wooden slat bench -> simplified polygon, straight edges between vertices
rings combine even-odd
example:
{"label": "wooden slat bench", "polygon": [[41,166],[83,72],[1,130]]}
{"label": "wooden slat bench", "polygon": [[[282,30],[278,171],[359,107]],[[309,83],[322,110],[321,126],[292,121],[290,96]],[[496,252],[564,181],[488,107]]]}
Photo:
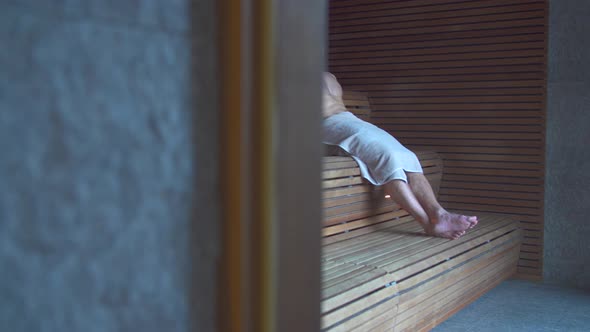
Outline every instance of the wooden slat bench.
{"label": "wooden slat bench", "polygon": [[[517,222],[505,216],[478,213],[480,223],[460,239],[452,241],[423,235],[421,227],[409,214],[384,196],[382,192],[363,181],[356,161],[346,156],[326,156],[324,160],[323,183],[323,204],[324,208],[322,274],[322,329],[326,331],[418,331],[429,330],[515,272],[522,234]],[[426,176],[437,194],[440,185],[443,170],[441,158],[435,152],[417,152]],[[363,94],[346,92],[345,99],[348,109],[354,112],[356,108],[369,109],[368,100]],[[369,120],[370,114],[365,111],[364,118]]]}

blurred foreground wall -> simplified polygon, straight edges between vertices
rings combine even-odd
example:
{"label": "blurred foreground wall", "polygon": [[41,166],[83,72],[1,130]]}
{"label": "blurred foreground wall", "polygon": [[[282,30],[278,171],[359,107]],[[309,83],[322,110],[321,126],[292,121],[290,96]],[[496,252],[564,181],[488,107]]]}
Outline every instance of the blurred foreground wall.
{"label": "blurred foreground wall", "polygon": [[214,1],[166,0],[133,1],[3,0],[0,5],[0,243],[0,326],[7,331],[188,331],[192,322],[197,331],[209,331],[214,329],[215,262],[218,252],[216,179],[217,175],[215,49]]}
{"label": "blurred foreground wall", "polygon": [[547,282],[590,289],[590,150],[588,146],[590,139],[590,62],[590,41],[588,37],[590,33],[590,2],[583,0],[550,0],[548,100],[547,107],[547,163],[545,207],[545,262],[544,277]]}

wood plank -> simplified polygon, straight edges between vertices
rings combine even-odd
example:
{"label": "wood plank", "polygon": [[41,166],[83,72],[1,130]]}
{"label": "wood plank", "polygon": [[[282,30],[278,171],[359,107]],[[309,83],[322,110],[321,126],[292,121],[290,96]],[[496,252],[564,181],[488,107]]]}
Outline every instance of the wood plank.
{"label": "wood plank", "polygon": [[532,184],[526,185],[507,183],[491,182],[487,181],[483,182],[484,180],[475,179],[471,181],[461,181],[445,178],[442,183],[443,189],[441,189],[441,194],[445,190],[476,190],[480,193],[484,193],[490,191],[505,191],[517,193],[522,193],[526,196],[526,193],[534,193],[541,196],[543,188],[542,188],[541,184]]}
{"label": "wood plank", "polygon": [[[386,25],[374,30],[366,31],[329,34],[329,41],[346,40],[365,38],[370,38],[416,34],[422,34],[447,33],[461,31],[486,30],[492,30],[528,26],[532,27],[544,25],[545,20],[536,13],[532,15],[520,15],[521,19],[516,20],[498,21],[478,21],[457,25],[450,23],[447,25],[439,25],[431,26],[425,25],[413,27],[404,27],[404,24],[394,25]],[[386,29],[391,28],[391,30]]]}
{"label": "wood plank", "polygon": [[538,200],[517,200],[509,198],[486,197],[462,196],[455,196],[445,195],[441,196],[440,200],[447,203],[453,202],[454,203],[485,204],[489,204],[505,206],[524,207],[535,208],[539,206]]}
{"label": "wood plank", "polygon": [[[416,138],[400,137],[399,140],[404,142],[405,144],[414,146],[421,145],[425,146],[431,144],[466,147],[478,147],[482,150],[488,147],[511,148],[533,148],[538,149],[539,142],[532,140],[507,140],[479,139],[481,140],[473,139],[443,138],[434,139],[430,138]],[[471,121],[468,119],[464,119],[464,125],[491,124],[497,124],[502,121],[497,119],[490,122],[488,119],[480,119],[475,121]],[[460,124],[460,121],[454,120],[453,119],[452,124]],[[446,166],[451,167],[456,166],[452,163],[447,163]],[[436,121],[435,118],[434,123],[444,123],[447,121]],[[532,169],[536,172],[538,168],[538,164],[537,167]],[[515,122],[513,121],[505,121],[508,122]]]}
{"label": "wood plank", "polygon": [[[496,64],[489,66],[472,66],[441,68],[424,67],[412,68],[400,68],[396,70],[368,71],[364,72],[352,71],[353,72],[342,71],[338,73],[338,79],[345,88],[349,88],[348,85],[363,85],[367,84],[378,85],[400,83],[410,83],[404,80],[414,78],[420,82],[427,82],[431,79],[438,78],[447,82],[452,81],[456,77],[458,81],[475,81],[468,78],[480,75],[484,77],[488,75],[502,75],[513,74],[510,76],[504,76],[504,80],[519,78],[522,73],[534,73],[539,75],[543,80],[546,72],[545,68],[541,62],[536,64],[530,64],[508,65]],[[363,49],[369,47],[369,45],[361,47]],[[363,91],[368,92],[364,88]]]}
{"label": "wood plank", "polygon": [[[433,103],[411,104],[403,104],[387,103],[379,104],[379,102],[375,102],[375,109],[382,112],[383,110],[391,112],[402,111],[420,111],[447,110],[451,111],[470,110],[474,111],[497,110],[535,110],[540,111],[540,102],[524,102],[520,103],[516,102],[498,103],[488,102],[490,103],[467,102],[463,103],[459,102],[451,103]],[[494,85],[498,82],[489,82],[477,83],[473,82],[473,85]],[[530,84],[530,83],[513,81],[505,84],[516,85]],[[450,84],[466,86],[469,83],[440,83],[443,84]],[[536,129],[538,129],[538,124],[535,124]]]}
{"label": "wood plank", "polygon": [[[512,58],[508,57],[499,59],[479,59],[455,61],[449,60],[445,61],[415,62],[405,62],[399,61],[386,64],[362,65],[352,65],[342,66],[330,65],[330,71],[340,74],[346,72],[353,73],[357,72],[372,73],[374,74],[385,71],[398,71],[403,69],[408,70],[412,69],[417,70],[438,70],[462,67],[481,67],[504,66],[531,65],[540,65],[544,63],[544,57],[539,55],[530,57],[518,57]],[[494,87],[543,86],[544,82],[542,80],[536,84],[507,85],[509,84],[491,86]],[[364,86],[347,85],[347,88],[364,90]],[[467,86],[459,86],[459,88],[467,88]]]}
{"label": "wood plank", "polygon": [[327,270],[322,273],[322,287],[328,287],[334,284],[337,284],[339,280],[344,279],[350,279],[350,276],[358,275],[359,273],[363,273],[367,269],[365,266],[349,264],[343,264],[339,265]]}
{"label": "wood plank", "polygon": [[[334,40],[330,42],[331,47],[336,48],[344,48],[348,51],[378,49],[384,47],[381,45],[403,45],[406,43],[428,43],[440,41],[464,45],[466,40],[479,38],[479,44],[493,38],[512,38],[512,42],[517,42],[517,37],[522,36],[532,36],[530,40],[535,40],[540,34],[544,39],[545,33],[545,27],[525,27],[516,27],[492,30],[466,31],[452,31],[436,34],[410,35],[386,36],[382,36],[371,38],[348,40]],[[378,73],[376,77],[392,76],[405,74],[405,72],[396,73],[386,72]],[[344,74],[342,78],[349,78],[351,75]],[[354,77],[369,77],[367,74]],[[539,65],[541,62],[535,67],[543,67]],[[468,70],[469,67],[462,69]],[[416,71],[420,68],[414,68]],[[404,71],[409,69],[400,69]]]}
{"label": "wood plank", "polygon": [[328,170],[324,170],[322,173],[322,177],[325,181],[327,179],[338,178],[343,177],[356,176],[360,175],[360,171],[358,167],[353,167],[349,168],[344,168]]}
{"label": "wood plank", "polygon": [[345,306],[327,313],[322,316],[322,328],[335,331],[339,330],[348,329],[352,327],[360,325],[368,320],[372,319],[382,311],[370,308],[374,306],[378,306],[380,302],[387,301],[386,305],[390,310],[395,308],[397,304],[395,297],[397,293],[397,288],[395,285],[390,287],[386,287],[376,292],[372,293]]}
{"label": "wood plank", "polygon": [[328,171],[338,169],[357,168],[358,164],[351,158],[349,158],[350,160],[343,161],[339,162],[324,162],[323,165],[323,171]]}
{"label": "wood plank", "polygon": [[[490,219],[490,216],[486,215],[481,218],[480,225],[468,233],[464,238],[459,241],[452,241],[440,238],[412,235],[411,232],[421,231],[420,226],[409,217],[403,219],[405,223],[394,224],[384,232],[376,232],[356,238],[353,241],[349,240],[342,244],[338,244],[324,247],[324,254],[329,255],[330,258],[338,258],[350,263],[374,266],[376,267],[389,266],[388,270],[395,270],[432,256],[437,253],[457,246],[470,239],[479,237],[506,225],[506,219]],[[379,245],[383,243],[388,244],[390,251],[399,251],[394,254],[379,255],[378,250],[373,249],[372,246]],[[351,255],[355,251],[368,252],[368,254],[363,261],[363,256]],[[400,237],[406,237],[406,242],[394,240]],[[348,247],[352,247],[352,250],[343,251]],[[390,237],[393,241],[387,241]],[[406,246],[409,242],[412,245]]]}
{"label": "wood plank", "polygon": [[[401,215],[407,216],[409,214],[404,210],[397,210],[399,211],[385,213],[374,217],[375,218],[382,218],[382,220],[389,220],[385,222],[370,222],[363,226],[368,226],[356,228],[355,226],[354,232],[346,232],[335,234],[332,231],[331,233],[329,228],[324,227],[324,236],[322,240],[323,245],[326,245],[343,241],[377,231],[391,227],[391,224],[399,223],[397,219],[391,219]],[[368,221],[372,218],[368,218],[346,223],[347,225],[352,223],[359,222],[366,220]]]}
{"label": "wood plank", "polygon": [[[461,263],[455,260],[445,261],[448,257],[452,257],[460,253],[464,252],[460,257],[461,261],[466,260],[479,254],[489,249],[489,244],[482,244],[481,238],[477,238],[471,240],[467,245],[456,247],[443,253],[438,254],[411,266],[398,270],[390,272],[396,280],[402,280],[415,273],[431,266],[431,262],[437,261],[442,263],[433,268],[431,268],[427,271],[420,273],[420,276],[411,278],[400,284],[400,291],[411,287],[443,271],[448,267]],[[492,239],[493,237],[502,235],[504,231],[508,231],[508,227],[489,234],[485,239],[484,242]],[[520,233],[514,231],[512,237],[520,238]],[[389,270],[390,267],[384,267],[385,270]],[[480,245],[480,247],[474,248],[475,245]]]}
{"label": "wood plank", "polygon": [[[456,269],[451,269],[440,275],[405,292],[400,295],[400,301],[398,321],[402,321],[412,316],[418,311],[427,310],[432,307],[435,303],[453,299],[453,294],[461,298],[471,286],[476,286],[481,280],[498,274],[508,269],[515,270],[518,251],[518,244],[514,242],[505,242],[499,247],[463,265]],[[444,283],[444,287],[439,286]]]}
{"label": "wood plank", "polygon": [[[470,132],[456,131],[452,132],[446,131],[432,131],[431,127],[428,131],[412,131],[390,132],[397,136],[398,140],[405,140],[413,138],[444,139],[452,138],[455,139],[517,139],[536,140],[541,141],[542,139],[540,132],[530,132],[526,133],[520,132],[475,132],[477,131]],[[448,152],[444,153],[441,152],[445,160],[465,160],[512,161],[517,161],[541,163],[543,161],[540,156],[524,156],[516,155],[494,154],[486,153],[485,148],[479,151],[468,153],[452,153]]]}
{"label": "wood plank", "polygon": [[449,254],[455,252],[460,252],[471,245],[481,243],[480,237],[489,239],[502,232],[497,232],[497,229],[506,223],[498,225],[493,224],[487,225],[483,225],[476,230],[470,232],[459,241],[452,241],[433,238],[423,246],[415,245],[408,247],[408,250],[400,252],[399,256],[388,256],[376,257],[363,264],[382,268],[393,273],[397,276],[396,280],[400,280],[412,274],[420,271],[418,264],[422,266],[428,266],[429,262],[434,262],[438,263],[452,256]]}
{"label": "wood plank", "polygon": [[482,295],[498,285],[502,282],[508,279],[514,275],[517,270],[513,267],[508,268],[500,274],[489,279],[485,280],[485,284],[472,288],[468,296],[464,297],[460,302],[447,304],[441,311],[435,319],[432,326],[435,326],[439,324],[455,313],[462,309],[473,302]]}
{"label": "wood plank", "polygon": [[324,199],[336,198],[338,197],[363,193],[370,192],[371,188],[367,186],[352,186],[348,187],[341,187],[329,189],[324,189],[322,193]]}
{"label": "wood plank", "polygon": [[499,161],[494,160],[486,161],[460,160],[448,160],[448,158],[444,164],[448,167],[467,167],[488,168],[505,169],[509,169],[532,170],[537,171],[539,167],[539,163],[512,162],[509,162],[505,160]]}
{"label": "wood plank", "polygon": [[[355,1],[330,1],[330,12],[332,17],[347,21],[358,17],[353,15],[366,16],[373,15],[377,16],[388,15],[405,15],[417,13],[423,13],[431,11],[436,12],[443,11],[458,11],[481,8],[487,8],[492,5],[499,6],[507,6],[519,4],[509,0],[481,1],[469,1],[467,2],[459,0],[415,0],[409,3],[404,1],[398,2],[385,2],[377,0],[357,0]],[[525,1],[530,4],[539,3],[543,3],[538,0],[536,1]],[[364,9],[360,11],[359,6]]]}
{"label": "wood plank", "polygon": [[[339,253],[338,259],[348,263],[366,266],[373,266],[370,261],[382,257],[394,257],[398,255],[402,258],[408,246],[423,245],[426,243],[437,243],[442,240],[420,234],[419,236],[408,236],[410,232],[404,232],[402,231],[394,233],[390,233],[386,239],[390,241],[384,241],[380,243],[370,243],[363,246],[356,246],[346,253]],[[418,232],[418,227],[414,224],[412,225]]]}
{"label": "wood plank", "polygon": [[[352,309],[348,309],[348,311],[344,311],[345,314],[340,313],[341,316],[337,316],[341,318],[343,314],[345,318],[346,316],[347,318],[346,313],[354,312],[356,311]],[[366,305],[366,303],[360,302],[359,301],[358,307],[355,309],[359,310],[359,308],[363,309]],[[355,320],[355,324],[357,323]],[[346,327],[349,328],[349,327],[350,326]]]}
{"label": "wood plank", "polygon": [[363,182],[360,176],[355,177],[341,178],[333,180],[325,181],[322,182],[322,185],[323,189],[327,189],[331,188],[348,186],[362,184]]}
{"label": "wood plank", "polygon": [[360,193],[362,194],[350,195],[342,196],[334,198],[326,199],[323,200],[323,208],[326,209],[358,202],[368,201],[371,200],[372,194],[370,193]]}
{"label": "wood plank", "polygon": [[392,244],[392,240],[398,239],[403,236],[408,232],[417,229],[416,223],[414,219],[406,213],[406,215],[396,220],[392,220],[386,227],[371,232],[367,234],[360,235],[352,239],[345,241],[331,244],[323,246],[322,256],[328,259],[333,260],[343,257],[347,257],[352,253],[381,243],[393,245],[399,245],[399,243]]}
{"label": "wood plank", "polygon": [[[527,43],[545,41],[544,33],[531,33],[515,35],[499,36],[495,36],[482,39],[481,37],[477,38],[470,37],[454,39],[430,40],[411,40],[403,42],[398,41],[395,43],[379,43],[360,45],[356,45],[334,46],[329,48],[329,59],[352,56],[365,55],[372,55],[368,52],[390,51],[414,49],[435,49],[444,47],[449,49],[468,46],[477,45],[485,46],[492,45],[507,45],[521,43]],[[538,70],[542,71],[542,68],[534,67],[530,68],[523,68],[519,71],[533,70],[534,71]],[[338,79],[348,79],[346,75]],[[398,73],[393,75],[401,75],[405,73]],[[456,72],[451,73],[456,75]]]}
{"label": "wood plank", "polygon": [[328,288],[322,289],[322,295],[321,309],[322,313],[331,311],[347,303],[383,287],[389,284],[393,281],[392,277],[388,274],[384,272],[375,270],[364,275],[359,276],[355,279],[348,280],[342,283]]}
{"label": "wood plank", "polygon": [[353,161],[351,157],[345,156],[324,156],[323,159],[324,167],[327,164],[335,162],[348,162]]}
{"label": "wood plank", "polygon": [[498,184],[517,185],[521,185],[523,189],[525,185],[533,186],[538,187],[542,185],[542,179],[538,178],[530,178],[502,176],[497,176],[478,174],[480,175],[475,176],[468,174],[464,174],[460,173],[456,174],[451,173],[444,175],[444,181],[451,181],[458,180],[468,182],[473,182],[493,184],[494,183]]}
{"label": "wood plank", "polygon": [[[404,310],[398,312],[397,321],[397,328],[403,330],[411,326],[411,330],[415,330],[425,323],[436,319],[440,314],[441,309],[459,305],[466,298],[470,298],[475,289],[484,287],[487,281],[506,275],[506,271],[515,271],[515,261],[508,250],[501,253],[506,256],[491,262],[486,259],[481,259],[476,263],[484,265],[467,277],[459,274],[454,271],[449,271],[448,277],[454,279],[455,283],[440,291],[430,291],[426,289],[422,290],[421,293],[428,293],[428,297],[424,301],[411,306],[404,305]],[[417,291],[410,292],[415,295]],[[514,247],[510,250],[514,252]],[[432,282],[437,282],[438,279]]]}
{"label": "wood plank", "polygon": [[[383,104],[389,105],[410,104],[425,104],[436,103],[436,104],[473,103],[541,103],[544,97],[543,95],[504,95],[500,96],[444,96],[440,97],[420,96],[406,98],[402,97],[388,98],[372,98],[374,105]],[[470,85],[466,83],[447,83],[450,84],[459,84],[465,86]],[[439,83],[427,83],[433,85]],[[478,85],[480,83],[474,83],[474,85]]]}
{"label": "wood plank", "polygon": [[373,313],[373,318],[349,330],[355,332],[361,332],[372,331],[376,332],[381,331],[391,331],[394,325],[395,321],[395,317],[397,314],[397,304],[393,301],[382,304],[372,309]]}
{"label": "wood plank", "polygon": [[[422,52],[423,54],[416,53],[410,56],[413,63],[419,63],[435,61],[460,61],[471,60],[496,59],[501,57],[512,58],[532,57],[537,56],[545,50],[542,48],[535,48],[521,49],[513,47],[513,50],[488,51],[472,52],[468,52],[468,49],[463,50],[459,50],[442,54]],[[384,57],[369,57],[351,58],[335,59],[331,61],[331,66],[342,66],[353,65],[358,66],[372,64],[370,65],[395,63],[407,61],[408,56],[402,54],[400,55],[391,55]],[[397,54],[402,52],[394,52]]]}
{"label": "wood plank", "polygon": [[392,207],[391,205],[384,204],[379,206],[375,206],[369,201],[365,201],[332,208],[328,208],[324,210],[324,220],[323,225],[328,226],[361,218],[367,217],[376,213],[383,213],[391,211]]}
{"label": "wood plank", "polygon": [[476,282],[470,283],[459,293],[452,294],[453,296],[445,298],[445,300],[433,303],[429,311],[424,313],[419,320],[407,319],[398,323],[396,327],[396,331],[415,331],[424,329],[428,330],[429,326],[435,326],[451,314],[457,311],[473,301],[480,296],[491,289],[514,273],[514,267],[507,267],[498,274],[487,276],[479,276],[476,280]]}
{"label": "wood plank", "polygon": [[[515,79],[515,74],[508,74],[466,75],[461,76],[423,77],[425,76],[413,77],[403,77],[395,79],[391,79],[379,85],[364,86],[364,89],[371,91],[372,98],[382,98],[387,97],[391,98],[408,97],[427,97],[450,96],[483,96],[514,95],[544,95],[546,91],[541,87],[529,87],[503,88],[503,87],[487,89],[470,88],[460,89],[451,89],[391,90],[384,88],[393,85],[417,83],[467,82],[490,81],[503,81]],[[528,81],[542,79],[542,74],[536,73],[524,73],[517,76],[519,80],[524,80]],[[399,117],[399,114],[377,113],[376,117]],[[433,114],[437,116],[450,116],[446,111]],[[511,114],[506,111],[505,115],[510,116]],[[419,113],[411,116],[422,116]],[[381,86],[385,90],[378,90]],[[535,116],[539,115],[536,112]]]}
{"label": "wood plank", "polygon": [[334,287],[339,287],[346,284],[350,285],[361,284],[366,282],[367,278],[371,279],[382,275],[381,272],[366,266],[353,266],[350,270],[342,269],[342,272],[334,275],[333,277],[327,280],[322,280],[322,289],[330,290]]}
{"label": "wood plank", "polygon": [[427,283],[421,285],[404,294],[400,295],[399,313],[412,314],[416,310],[426,307],[435,300],[434,295],[440,295],[447,296],[453,293],[464,293],[463,287],[466,283],[470,284],[478,281],[477,275],[493,275],[500,269],[509,265],[514,269],[516,262],[514,258],[506,255],[507,251],[514,251],[515,245],[505,247],[504,251],[491,255],[484,256],[480,259],[473,260],[466,264],[454,269]]}
{"label": "wood plank", "polygon": [[532,214],[540,212],[538,208],[529,208],[506,206],[502,206],[489,204],[485,204],[479,203],[480,204],[468,203],[462,203],[446,202],[442,201],[444,206],[450,209],[467,208],[475,211],[486,212],[502,213],[521,214]]}
{"label": "wood plank", "polygon": [[[529,200],[533,201],[537,201],[543,198],[541,194],[537,192],[533,193],[503,190],[489,191],[483,193],[479,190],[474,189],[470,188],[457,188],[459,189],[445,187],[447,188],[442,188],[440,193],[441,197],[451,196],[460,197],[488,197],[495,198],[516,199]],[[502,187],[498,186],[498,189],[508,189],[510,188]]]}
{"label": "wood plank", "polygon": [[[352,20],[342,20],[334,19],[330,20],[330,31],[334,31],[345,32],[340,28],[349,27],[357,28],[357,26],[398,22],[421,21],[429,21],[431,22],[442,19],[467,17],[478,17],[486,19],[492,16],[489,15],[508,13],[538,11],[545,11],[545,6],[543,3],[523,4],[514,3],[509,6],[502,6],[478,8],[462,8],[459,10],[437,10],[433,12],[429,12],[405,13],[395,12],[390,15],[383,15],[372,17],[362,17]],[[368,5],[364,3],[364,8]],[[333,19],[338,16],[332,16]]]}

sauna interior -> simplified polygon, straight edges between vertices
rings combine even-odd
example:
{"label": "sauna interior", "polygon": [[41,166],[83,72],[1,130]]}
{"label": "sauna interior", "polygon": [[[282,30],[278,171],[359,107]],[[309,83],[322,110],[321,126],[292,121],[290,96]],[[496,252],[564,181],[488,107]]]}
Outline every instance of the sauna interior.
{"label": "sauna interior", "polygon": [[419,231],[420,227],[411,228],[412,217],[391,202],[375,202],[374,188],[363,183],[353,159],[342,155],[324,157],[324,206],[322,280],[322,327],[326,330],[385,330],[408,331],[429,330],[504,280],[514,278],[539,281],[542,277],[543,263],[548,27],[548,3],[544,1],[437,1],[331,0],[329,4],[328,45],[328,70],[336,76],[344,91],[344,101],[349,111],[385,130],[419,155],[424,170],[442,205],[448,209],[479,216],[481,221],[476,228],[456,241],[429,239],[404,234]]}
{"label": "sauna interior", "polygon": [[[253,332],[374,331],[588,331],[590,306],[590,148],[590,42],[590,0],[145,0],[139,1],[1,0],[0,13],[0,330],[13,332],[194,331]],[[331,71],[343,87],[345,106],[359,117],[389,132],[415,153],[440,202],[448,209],[477,215],[481,222],[456,241],[425,236],[409,214],[361,179],[356,161],[345,155],[327,153],[321,143],[322,72]]]}

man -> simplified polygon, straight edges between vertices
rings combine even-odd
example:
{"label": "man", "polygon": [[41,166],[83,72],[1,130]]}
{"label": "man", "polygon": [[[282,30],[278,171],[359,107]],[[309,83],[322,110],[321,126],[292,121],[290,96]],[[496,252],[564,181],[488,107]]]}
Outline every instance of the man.
{"label": "man", "polygon": [[335,76],[326,72],[323,76],[323,143],[340,147],[357,161],[363,177],[374,185],[379,186],[384,186],[385,193],[406,210],[419,222],[427,234],[450,239],[456,239],[465,234],[466,230],[475,226],[478,222],[477,217],[461,215],[448,212],[438,202],[429,183],[423,174],[421,166],[415,154],[406,148],[393,137],[383,130],[358,118],[346,110],[342,97],[342,89]]}

